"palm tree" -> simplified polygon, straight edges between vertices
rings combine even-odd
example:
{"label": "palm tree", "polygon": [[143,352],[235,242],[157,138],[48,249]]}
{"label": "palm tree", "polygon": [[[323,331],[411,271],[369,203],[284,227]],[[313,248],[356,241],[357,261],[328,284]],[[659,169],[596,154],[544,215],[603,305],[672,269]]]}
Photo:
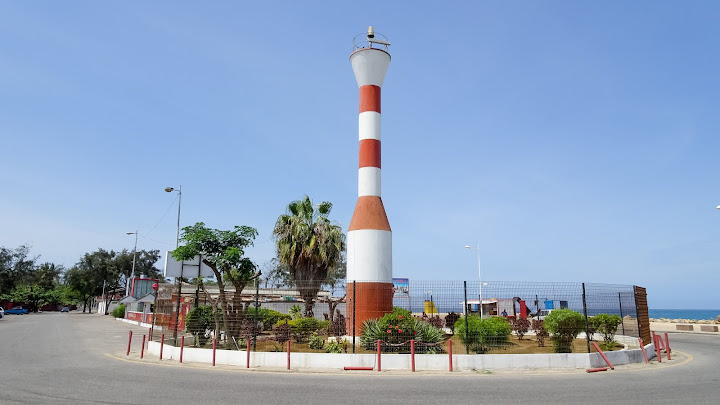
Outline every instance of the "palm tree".
{"label": "palm tree", "polygon": [[272,234],[276,240],[277,256],[281,263],[288,266],[291,278],[299,290],[301,297],[305,303],[304,315],[312,318],[315,299],[322,284],[327,278],[329,271],[335,269],[341,262],[341,258],[345,248],[345,236],[339,226],[331,223],[327,217],[332,208],[332,204],[326,201],[319,204],[316,209],[309,197],[305,195],[304,199],[291,202],[287,207],[287,214],[279,216]]}

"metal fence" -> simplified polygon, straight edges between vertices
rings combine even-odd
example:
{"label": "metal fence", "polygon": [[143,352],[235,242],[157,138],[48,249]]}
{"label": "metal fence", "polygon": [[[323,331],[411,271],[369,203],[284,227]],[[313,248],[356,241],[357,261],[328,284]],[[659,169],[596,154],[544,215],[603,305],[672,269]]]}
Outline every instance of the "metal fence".
{"label": "metal fence", "polygon": [[[161,288],[153,312],[153,340],[158,342],[164,335],[166,343],[193,346],[208,346],[214,343],[220,347],[233,350],[285,351],[290,343],[293,351],[350,353],[393,352],[442,353],[452,350],[457,354],[512,353],[536,353],[558,351],[591,352],[590,339],[600,340],[602,336],[595,321],[601,319],[600,314],[618,315],[617,335],[639,337],[638,308],[636,304],[636,288],[631,285],[561,282],[535,282],[475,281],[411,281],[399,285],[378,282],[342,284],[329,288],[265,288],[261,286],[247,286],[238,294],[233,287],[226,287],[222,294],[217,286],[208,287],[196,294],[196,286],[184,285],[178,306],[177,286],[171,284]],[[545,328],[544,321],[549,314],[560,309],[567,309],[580,313],[560,326],[574,331]],[[307,305],[308,298],[314,296],[314,305]]]}

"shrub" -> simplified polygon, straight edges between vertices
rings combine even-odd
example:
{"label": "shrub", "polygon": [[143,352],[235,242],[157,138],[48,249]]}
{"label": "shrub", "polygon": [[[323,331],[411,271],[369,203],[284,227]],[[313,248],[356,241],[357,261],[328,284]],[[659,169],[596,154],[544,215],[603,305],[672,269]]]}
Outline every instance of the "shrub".
{"label": "shrub", "polygon": [[435,316],[427,319],[424,321],[438,329],[443,328],[445,321],[439,317],[439,315]]}
{"label": "shrub", "polygon": [[341,353],[345,351],[346,345],[347,342],[343,340],[340,342],[333,340],[327,343],[325,347],[325,352],[328,353]]}
{"label": "shrub", "polygon": [[404,318],[410,318],[413,316],[412,315],[411,311],[405,309],[400,307],[394,306],[391,313],[393,314],[402,316]]}
{"label": "shrub", "polygon": [[384,315],[380,320],[371,319],[363,322],[361,337],[361,344],[368,350],[374,350],[377,339],[387,343],[381,347],[384,352],[393,352],[410,353],[410,340],[416,340],[416,353],[437,353],[442,351],[440,344],[444,339],[444,332],[428,323],[413,318],[409,311],[395,307],[392,313]]}
{"label": "shrub", "polygon": [[325,345],[325,340],[323,337],[319,336],[317,332],[313,332],[310,336],[308,346],[312,349],[322,349]]}
{"label": "shrub", "polygon": [[281,321],[286,319],[289,320],[293,318],[290,315],[281,313],[277,311],[266,308],[260,308],[250,307],[247,312],[248,316],[251,320],[254,320],[255,314],[257,312],[258,321],[263,323],[263,330],[270,330],[273,326],[278,324]]}
{"label": "shrub", "polygon": [[572,342],[585,327],[585,319],[583,315],[576,311],[568,309],[559,309],[551,312],[544,320],[544,326],[551,335],[552,333],[554,351],[558,353],[572,353]]}
{"label": "shrub", "polygon": [[468,345],[473,352],[480,353],[485,353],[493,348],[502,347],[508,344],[511,331],[511,326],[506,320],[500,317],[484,318],[475,315],[467,317],[469,333],[466,329],[464,317],[457,320],[455,326],[455,331],[462,343]]}
{"label": "shrub", "polygon": [[527,333],[529,329],[531,324],[528,319],[517,318],[512,320],[512,327],[513,331],[517,334],[519,340],[522,340],[523,336]]}
{"label": "shrub", "polygon": [[287,320],[286,320],[274,326],[273,330],[275,334],[275,338],[282,346],[286,342],[290,340],[291,329],[289,325]]}
{"label": "shrub", "polygon": [[290,308],[289,313],[292,319],[298,319],[302,317],[302,308],[298,305],[294,305]]}
{"label": "shrub", "polygon": [[213,310],[211,306],[201,305],[190,310],[185,319],[187,331],[195,336],[196,345],[203,346],[207,341],[206,332],[214,328],[214,323]]}
{"label": "shrub", "polygon": [[450,328],[453,334],[454,332],[455,324],[460,317],[461,317],[458,313],[452,312],[449,313],[449,314],[445,316],[445,327]]}
{"label": "shrub", "polygon": [[550,335],[544,327],[544,320],[532,320],[532,328],[535,332],[536,337],[539,347],[544,347],[545,339]]}
{"label": "shrub", "polygon": [[346,320],[345,316],[341,314],[339,310],[338,310],[332,322],[328,328],[328,335],[333,336],[343,336],[347,334],[346,325]]}
{"label": "shrub", "polygon": [[124,318],[125,314],[126,307],[125,304],[120,304],[112,311],[111,315],[116,318]]}
{"label": "shrub", "polygon": [[329,326],[329,321],[322,321],[311,317],[309,318],[300,318],[289,320],[281,320],[276,326],[286,323],[288,324],[293,335],[298,343],[302,343],[308,338],[311,333],[316,332]]}
{"label": "shrub", "polygon": [[591,319],[591,323],[597,331],[603,335],[604,345],[608,350],[614,347],[614,336],[617,331],[618,327],[622,322],[622,319],[617,315],[599,314]]}

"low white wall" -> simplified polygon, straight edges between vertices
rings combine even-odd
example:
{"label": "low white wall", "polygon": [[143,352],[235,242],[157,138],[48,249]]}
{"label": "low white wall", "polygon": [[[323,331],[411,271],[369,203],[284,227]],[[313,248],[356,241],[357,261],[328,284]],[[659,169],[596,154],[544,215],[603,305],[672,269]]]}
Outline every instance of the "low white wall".
{"label": "low white wall", "polygon": [[[554,354],[503,354],[481,355],[453,355],[453,367],[455,371],[513,369],[582,369],[607,366],[599,353],[576,353]],[[371,354],[291,353],[291,369],[342,369],[347,366],[364,367],[377,367],[377,355]],[[285,368],[287,364],[287,352],[250,352],[250,368]],[[415,354],[416,370],[449,370],[449,354]],[[644,362],[644,357],[640,349],[605,352],[609,361],[615,365]],[[409,354],[383,354],[381,358],[383,370],[411,370],[411,358]],[[216,364],[246,366],[247,351],[216,350]],[[186,347],[183,352],[183,361],[203,363],[212,363],[212,349],[203,349]],[[163,348],[163,359],[172,360],[179,360],[180,348],[165,344]],[[149,342],[148,353],[159,356],[160,342]],[[645,346],[649,359],[656,357],[653,344]]]}
{"label": "low white wall", "polygon": [[[118,321],[120,321],[147,328],[151,328],[152,326],[153,325],[149,324],[132,320],[121,318],[114,318]],[[157,326],[156,325],[155,329],[161,330],[162,328],[163,327]]]}

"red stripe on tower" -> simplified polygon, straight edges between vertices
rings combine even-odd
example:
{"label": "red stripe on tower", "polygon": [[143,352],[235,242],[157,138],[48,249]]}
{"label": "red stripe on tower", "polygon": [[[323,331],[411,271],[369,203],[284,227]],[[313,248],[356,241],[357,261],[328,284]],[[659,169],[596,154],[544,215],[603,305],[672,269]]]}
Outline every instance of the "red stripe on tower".
{"label": "red stripe on tower", "polygon": [[381,87],[374,85],[364,85],[359,88],[360,101],[359,104],[359,112],[362,113],[368,111],[372,111],[376,112],[381,113]]}
{"label": "red stripe on tower", "polygon": [[381,168],[381,143],[379,140],[371,139],[364,139],[359,142],[359,168],[368,167],[372,167]]}

